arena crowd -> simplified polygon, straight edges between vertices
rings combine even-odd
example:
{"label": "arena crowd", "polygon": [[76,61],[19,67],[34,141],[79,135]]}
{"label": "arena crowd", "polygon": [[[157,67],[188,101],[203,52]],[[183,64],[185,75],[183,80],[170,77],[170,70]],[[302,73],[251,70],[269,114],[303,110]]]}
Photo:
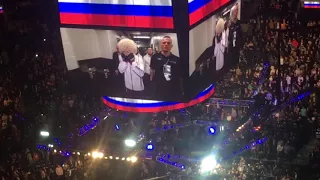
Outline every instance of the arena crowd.
{"label": "arena crowd", "polygon": [[[268,142],[256,146],[236,156],[230,161],[222,162],[218,174],[227,179],[252,179],[256,178],[273,179],[303,179],[304,171],[298,156],[306,156],[311,170],[319,161],[319,140],[316,140],[316,131],[319,126],[319,110],[314,89],[320,89],[320,38],[318,22],[298,20],[295,11],[298,5],[296,1],[262,1],[255,16],[243,27],[246,39],[240,54],[239,64],[217,83],[215,98],[252,99],[258,95],[262,96],[272,113],[261,113],[261,116],[252,116],[258,109],[253,106],[244,107],[201,104],[185,110],[191,113],[171,112],[155,114],[144,130],[147,137],[156,142],[155,154],[175,154],[190,156],[204,148],[211,148],[205,141],[213,137],[208,133],[206,125],[200,125],[194,122],[200,118],[204,121],[209,121],[217,127],[217,135],[213,138],[222,145],[214,148],[223,150],[238,149],[258,138],[266,137]],[[65,89],[68,84],[62,50],[56,48],[58,33],[41,24],[37,24],[33,27],[19,26],[8,31],[8,35],[12,40],[1,50],[0,59],[1,76],[0,81],[1,102],[0,121],[0,178],[5,179],[89,179],[98,173],[89,170],[94,169],[90,158],[76,155],[64,156],[36,148],[36,138],[40,130],[49,126],[58,127],[55,133],[77,134],[79,129],[105,108],[100,98],[87,94],[79,95]],[[163,175],[170,167],[157,165],[152,161],[146,160],[138,163],[133,176],[137,179]],[[132,126],[126,131],[130,132],[142,124],[130,122],[130,117],[123,119],[125,126]],[[102,167],[108,169],[106,176],[116,178],[111,171],[118,171],[122,168],[109,168],[110,164],[102,162]],[[290,99],[310,90],[310,94],[297,102],[287,103]],[[158,132],[157,128],[184,125],[184,127]],[[306,152],[304,147],[314,140],[315,142],[310,152]],[[193,171],[189,172],[188,161],[182,173],[191,175]],[[250,123],[240,131],[236,131],[245,121]],[[319,172],[315,171],[311,179],[319,178]],[[229,142],[228,146],[222,146],[225,140]],[[197,146],[192,145],[203,141]],[[231,138],[228,134],[235,134]],[[103,169],[97,169],[103,173]],[[252,133],[253,128],[256,132]]]}

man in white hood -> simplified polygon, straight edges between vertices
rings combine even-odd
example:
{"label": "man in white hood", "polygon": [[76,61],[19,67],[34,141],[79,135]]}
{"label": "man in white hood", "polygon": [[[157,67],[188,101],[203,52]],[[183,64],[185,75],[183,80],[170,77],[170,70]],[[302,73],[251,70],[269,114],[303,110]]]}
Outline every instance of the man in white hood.
{"label": "man in white hood", "polygon": [[131,92],[133,94],[137,94],[133,92],[140,92],[144,90],[143,75],[144,77],[144,62],[141,56],[137,56],[137,46],[134,41],[133,41],[129,39],[122,39],[118,44],[119,51],[122,57],[122,59],[119,64],[118,69],[120,73],[124,73],[124,77],[125,85],[127,92]]}

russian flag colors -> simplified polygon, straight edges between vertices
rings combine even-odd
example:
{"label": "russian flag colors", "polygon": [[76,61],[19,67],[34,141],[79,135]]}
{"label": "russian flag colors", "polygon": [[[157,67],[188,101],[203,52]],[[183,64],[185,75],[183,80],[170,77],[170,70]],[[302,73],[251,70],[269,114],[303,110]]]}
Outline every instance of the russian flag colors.
{"label": "russian flag colors", "polygon": [[[172,0],[59,0],[60,18],[61,24],[76,25],[82,25],[123,27],[142,28],[174,29],[173,18]],[[229,0],[188,0],[189,6],[189,24],[191,26],[198,22],[222,6],[231,1]],[[312,5],[313,8],[319,7],[319,5]]]}
{"label": "russian flag colors", "polygon": [[310,1],[305,1],[304,4],[304,8],[315,9],[319,9],[320,7],[320,2],[315,1],[311,1],[309,2]]}
{"label": "russian flag colors", "polygon": [[229,0],[188,0],[189,6],[189,22],[190,26],[194,25],[195,24],[216,10],[231,1]]}
{"label": "russian flag colors", "polygon": [[144,28],[174,29],[173,20],[173,12],[172,7],[171,0],[59,0],[60,18],[61,24],[73,25],[106,26],[121,27]]}

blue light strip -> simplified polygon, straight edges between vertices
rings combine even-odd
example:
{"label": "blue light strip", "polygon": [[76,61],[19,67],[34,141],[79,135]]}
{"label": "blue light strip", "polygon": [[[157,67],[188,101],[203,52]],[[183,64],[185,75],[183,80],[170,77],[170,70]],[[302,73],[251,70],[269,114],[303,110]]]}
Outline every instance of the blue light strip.
{"label": "blue light strip", "polygon": [[[94,117],[89,124],[86,124],[82,126],[82,127],[78,129],[78,135],[81,136],[82,136],[88,132],[96,127],[97,127],[100,122],[100,118],[104,118],[105,119],[104,117]],[[112,109],[107,109],[106,111],[110,112],[108,114],[108,116],[112,115],[110,113]]]}
{"label": "blue light strip", "polygon": [[79,129],[79,136],[82,136],[88,132],[93,129],[98,125],[100,121],[98,117],[94,117],[96,118],[93,118],[92,122],[89,124],[84,125],[83,127]]}
{"label": "blue light strip", "polygon": [[156,157],[156,161],[162,163],[172,166],[178,168],[182,170],[186,168],[185,165],[181,164],[177,162],[172,162],[168,160],[161,157]]}
{"label": "blue light strip", "polygon": [[249,144],[248,144],[245,146],[239,149],[239,151],[233,151],[233,154],[232,155],[223,157],[220,161],[219,159],[218,161],[220,164],[221,162],[232,158],[237,155],[237,154],[242,153],[245,151],[249,150],[257,145],[261,145],[268,141],[268,140],[265,136],[264,138],[256,140],[257,141],[252,142]]}
{"label": "blue light strip", "polygon": [[178,129],[194,125],[202,125],[211,126],[215,126],[218,124],[211,121],[205,120],[193,120],[191,121],[190,121],[182,123],[176,125],[172,125],[164,126],[161,128],[156,128],[149,130],[150,134],[159,133],[157,132],[162,132],[174,129]]}
{"label": "blue light strip", "polygon": [[[188,156],[172,155],[169,154],[165,155],[160,155],[156,158],[158,162],[165,163],[169,165],[183,169],[186,167],[183,164],[183,168],[181,168],[182,164],[177,161],[180,160],[187,160],[191,162],[195,162],[198,163],[202,160],[198,159],[189,158]],[[251,149],[252,148],[258,146],[256,145],[261,145],[268,141],[268,140],[265,136],[264,138],[255,140],[241,148],[237,151],[232,151],[234,152],[230,155],[217,160],[218,163],[223,163],[221,162],[232,158],[233,158],[239,154]],[[173,159],[173,161],[171,161],[168,159]]]}

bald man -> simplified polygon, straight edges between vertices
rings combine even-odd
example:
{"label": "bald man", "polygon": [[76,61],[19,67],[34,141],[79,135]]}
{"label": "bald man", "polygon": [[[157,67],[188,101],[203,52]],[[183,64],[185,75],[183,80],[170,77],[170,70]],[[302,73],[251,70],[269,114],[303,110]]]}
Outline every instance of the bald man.
{"label": "bald man", "polygon": [[157,93],[153,96],[160,100],[170,100],[173,98],[177,98],[183,94],[182,85],[182,78],[180,70],[181,66],[179,57],[178,57],[170,52],[173,46],[171,36],[164,36],[161,41],[161,52],[153,55],[151,59],[150,66],[150,80],[156,84],[155,93]]}

